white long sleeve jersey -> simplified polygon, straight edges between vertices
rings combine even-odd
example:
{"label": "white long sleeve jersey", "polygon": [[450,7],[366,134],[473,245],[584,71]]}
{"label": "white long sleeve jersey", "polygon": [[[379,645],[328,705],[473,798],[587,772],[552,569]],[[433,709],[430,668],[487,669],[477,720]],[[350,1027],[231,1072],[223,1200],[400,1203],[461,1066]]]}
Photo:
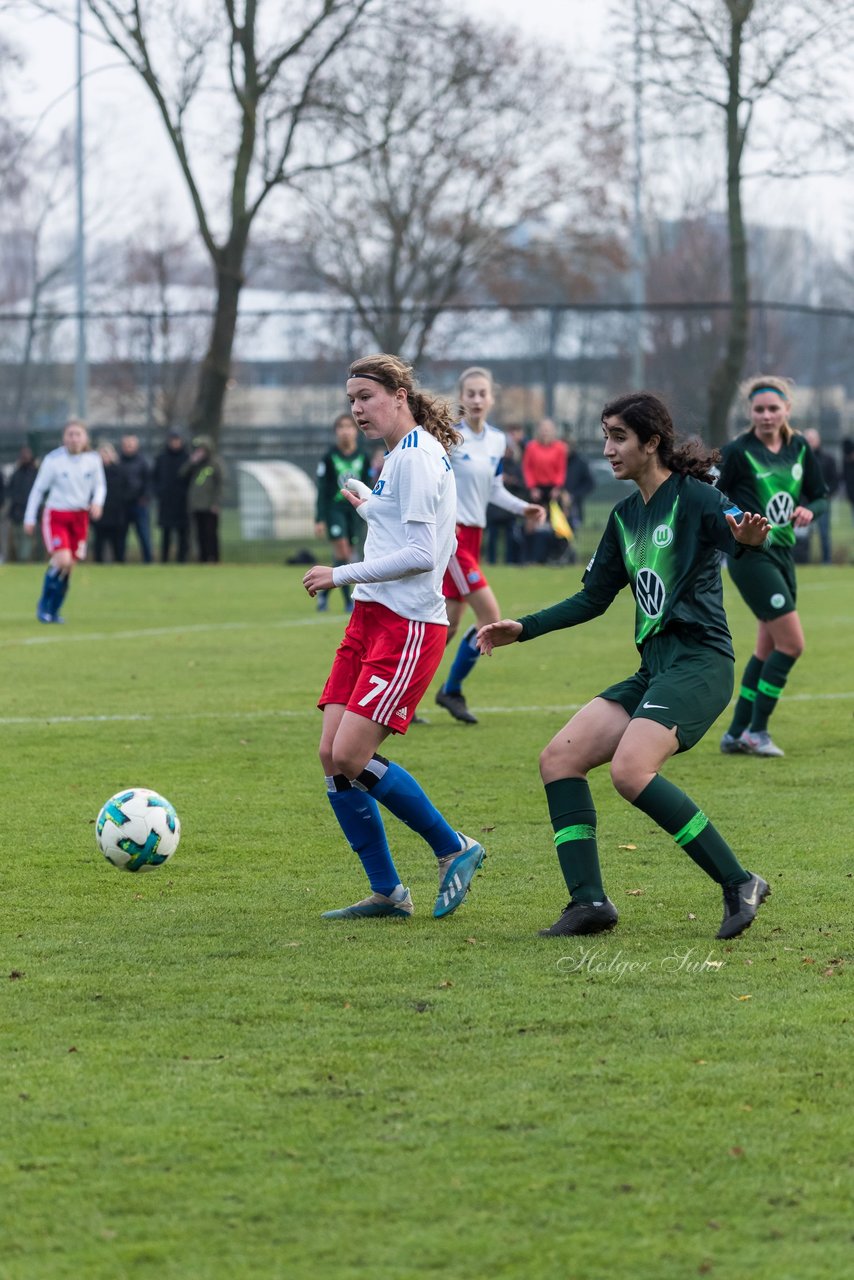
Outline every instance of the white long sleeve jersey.
{"label": "white long sleeve jersey", "polygon": [[509,493],[502,482],[503,460],[506,449],[506,438],[503,432],[487,423],[481,432],[475,433],[467,423],[463,422],[456,427],[464,439],[451,452],[450,456],[456,482],[457,496],[457,523],[463,526],[485,528],[487,507],[491,503],[514,514],[523,514],[527,505],[525,501]]}
{"label": "white long sleeve jersey", "polygon": [[456,506],[454,476],[444,447],[421,427],[413,429],[385,457],[383,468],[369,499],[358,510],[369,525],[362,562],[333,569],[333,585],[356,584],[353,595],[356,600],[378,602],[404,618],[447,625],[447,614],[442,589],[443,575],[456,544],[455,529]]}
{"label": "white long sleeve jersey", "polygon": [[24,524],[35,524],[43,498],[50,510],[65,511],[87,510],[93,503],[103,507],[106,494],[106,483],[102,461],[98,453],[93,450],[71,455],[64,445],[47,453],[42,462],[28,499],[24,520]]}

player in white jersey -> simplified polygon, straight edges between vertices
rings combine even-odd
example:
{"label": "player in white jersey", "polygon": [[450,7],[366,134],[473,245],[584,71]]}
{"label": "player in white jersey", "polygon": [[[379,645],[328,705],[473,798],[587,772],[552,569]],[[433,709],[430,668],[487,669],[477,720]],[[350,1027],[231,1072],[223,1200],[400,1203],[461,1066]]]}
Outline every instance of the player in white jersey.
{"label": "player in white jersey", "polygon": [[475,639],[478,628],[500,619],[499,605],[480,567],[480,549],[489,503],[542,524],[545,518],[545,509],[509,493],[504,485],[502,473],[506,443],[505,434],[489,424],[486,417],[494,404],[494,386],[491,373],[484,368],[472,367],[463,372],[459,380],[459,395],[464,417],[459,428],[462,440],[450,453],[457,486],[457,550],[450,560],[443,585],[449,620],[448,643],[453,639],[466,606],[470,605],[477,620],[463,635],[447,678],[436,696],[436,702],[463,723],[477,723],[466,702],[461,686],[480,656]]}
{"label": "player in white jersey", "polygon": [[36,616],[42,623],[62,623],[60,609],[67,593],[74,563],[85,558],[90,516],[97,520],[101,515],[106,494],[106,483],[102,461],[98,453],[91,450],[87,429],[82,422],[72,418],[63,431],[63,444],[46,455],[40,467],[26,506],[23,525],[25,534],[33,534],[40,505],[45,503],[42,519],[42,533],[50,559]]}
{"label": "player in white jersey", "polygon": [[355,583],[353,612],[318,704],[324,714],[320,750],[330,804],[347,840],[360,859],[370,882],[371,894],[349,907],[323,913],[326,919],[411,916],[414,908],[409,890],[403,886],[392,859],[377,800],[428,842],[438,860],[439,890],[433,913],[437,918],[450,914],[460,905],[485,855],[481,844],[452,828],[408,771],[377,753],[388,734],[405,732],[444,652],[447,616],[441,587],[444,570],[453,550],[456,509],[455,485],[447,450],[458,438],[449,404],[416,389],[411,367],[392,355],[380,354],[357,359],[350,367],[346,387],[354,419],[369,441],[382,440],[388,453],[373,492],[342,490],[369,526],[362,563],[311,568],[302,580],[309,594]]}

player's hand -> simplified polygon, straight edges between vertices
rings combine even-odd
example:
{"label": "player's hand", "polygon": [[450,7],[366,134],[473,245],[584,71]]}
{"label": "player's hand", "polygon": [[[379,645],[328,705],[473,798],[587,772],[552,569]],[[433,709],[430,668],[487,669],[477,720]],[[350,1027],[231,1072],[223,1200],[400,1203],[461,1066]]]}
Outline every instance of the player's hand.
{"label": "player's hand", "polygon": [[319,591],[333,589],[333,571],[331,567],[321,566],[314,566],[304,575],[303,585],[313,599]]}
{"label": "player's hand", "polygon": [[542,525],[546,519],[546,511],[544,507],[538,504],[528,504],[523,513],[524,517],[533,522],[534,526]]}
{"label": "player's hand", "polygon": [[803,528],[811,524],[814,518],[814,513],[806,507],[799,506],[794,508],[792,519],[792,523],[795,528]]}
{"label": "player's hand", "polygon": [[341,492],[352,506],[357,509],[371,496],[372,491],[370,487],[363,482],[354,477],[349,477],[341,488]]}
{"label": "player's hand", "polygon": [[732,514],[726,514],[726,520],[736,541],[744,545],[753,546],[758,546],[762,544],[771,528],[769,521],[763,515],[752,513],[743,513],[740,522]]}
{"label": "player's hand", "polygon": [[89,509],[89,513],[93,521],[97,521],[101,518],[103,510],[102,506],[93,502]]}
{"label": "player's hand", "polygon": [[324,522],[319,521],[315,523],[315,535],[320,538],[324,538],[326,535],[326,526]]}
{"label": "player's hand", "polygon": [[364,505],[366,498],[358,496],[357,494],[346,488],[342,488],[340,491],[347,501],[353,508],[357,509]]}
{"label": "player's hand", "polygon": [[505,619],[481,627],[476,636],[477,647],[481,653],[487,656],[491,655],[493,649],[511,644],[517,641],[522,631],[522,626],[520,622],[513,620]]}
{"label": "player's hand", "polygon": [[35,523],[23,523],[23,529],[24,533],[28,536],[32,536],[35,530]]}

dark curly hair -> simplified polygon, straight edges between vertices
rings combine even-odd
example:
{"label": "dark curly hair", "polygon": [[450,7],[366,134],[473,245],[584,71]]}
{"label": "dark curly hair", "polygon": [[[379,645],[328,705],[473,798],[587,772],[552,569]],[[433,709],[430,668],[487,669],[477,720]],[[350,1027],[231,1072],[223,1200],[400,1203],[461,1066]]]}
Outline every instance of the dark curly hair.
{"label": "dark curly hair", "polygon": [[690,475],[711,485],[716,481],[711,469],[720,459],[719,451],[711,449],[697,436],[685,438],[678,437],[669,411],[662,399],[650,392],[641,391],[626,394],[606,404],[602,412],[602,424],[610,417],[619,417],[624,424],[635,432],[642,443],[647,443],[654,435],[659,437],[657,452],[662,464],[669,469],[683,475]]}

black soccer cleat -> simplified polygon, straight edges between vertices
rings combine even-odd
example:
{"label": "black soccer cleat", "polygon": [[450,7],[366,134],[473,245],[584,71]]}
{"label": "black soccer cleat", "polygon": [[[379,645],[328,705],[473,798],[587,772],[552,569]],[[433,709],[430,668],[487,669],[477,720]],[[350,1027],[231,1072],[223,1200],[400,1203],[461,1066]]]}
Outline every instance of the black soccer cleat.
{"label": "black soccer cleat", "polygon": [[452,716],[463,723],[478,724],[476,717],[468,710],[465,698],[462,693],[449,693],[442,688],[437,692],[435,700],[438,705],[449,711]]}
{"label": "black soccer cleat", "polygon": [[604,932],[613,928],[618,922],[618,913],[614,905],[609,899],[605,898],[603,902],[597,904],[571,900],[559,918],[551,927],[539,931],[539,936],[576,936]]}
{"label": "black soccer cleat", "polygon": [[752,875],[748,881],[737,885],[723,886],[724,916],[716,936],[719,940],[737,937],[751,925],[761,904],[766,900],[771,891],[769,886],[759,875]]}

